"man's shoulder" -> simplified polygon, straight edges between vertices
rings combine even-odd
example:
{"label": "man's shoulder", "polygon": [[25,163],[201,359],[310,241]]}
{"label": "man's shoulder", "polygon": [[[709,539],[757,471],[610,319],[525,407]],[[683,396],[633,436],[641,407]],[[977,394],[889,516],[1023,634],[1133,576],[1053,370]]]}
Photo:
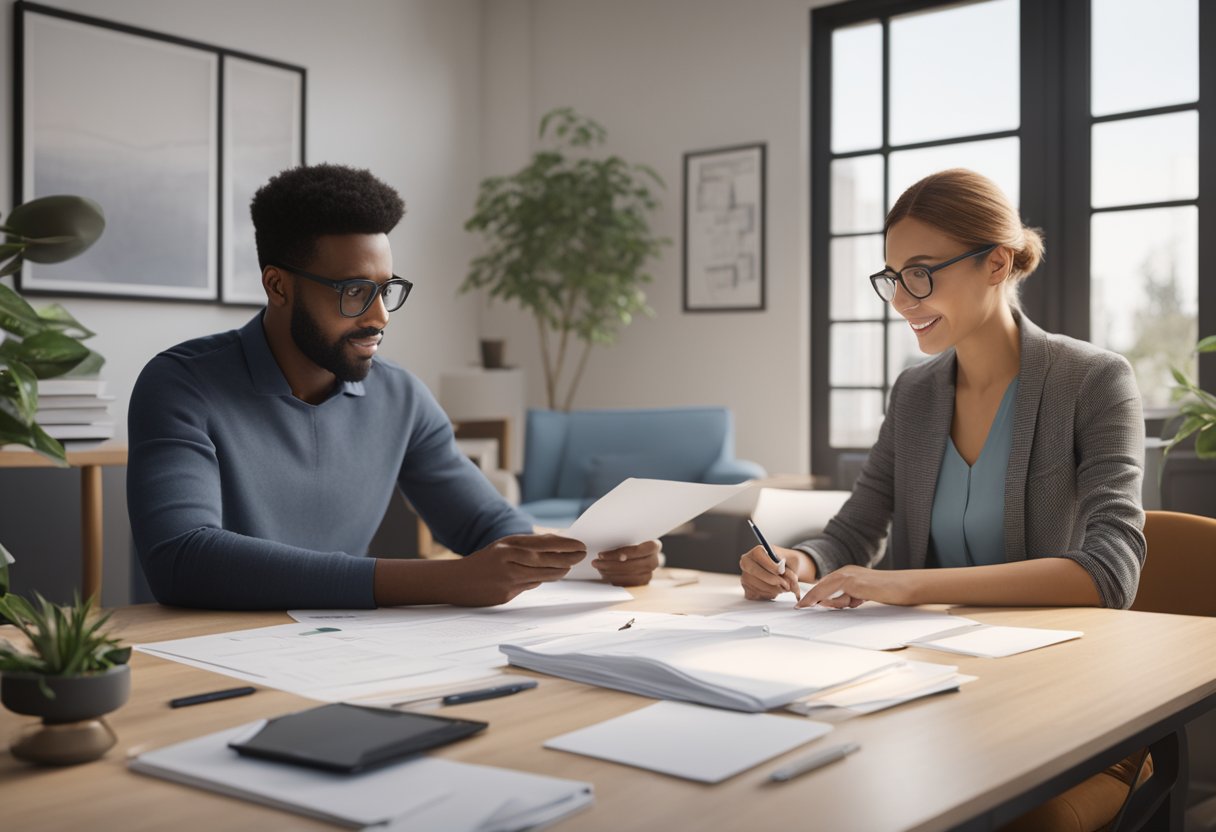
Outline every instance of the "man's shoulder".
{"label": "man's shoulder", "polygon": [[239,333],[235,330],[226,331],[194,338],[175,345],[159,353],[157,357],[165,357],[185,362],[196,362],[210,360],[221,360],[239,345]]}
{"label": "man's shoulder", "polygon": [[137,387],[162,388],[166,386],[178,387],[182,385],[195,386],[201,378],[212,375],[217,372],[222,376],[231,377],[235,362],[240,360],[240,340],[238,331],[233,330],[194,338],[179,343],[156,354],[141,371]]}

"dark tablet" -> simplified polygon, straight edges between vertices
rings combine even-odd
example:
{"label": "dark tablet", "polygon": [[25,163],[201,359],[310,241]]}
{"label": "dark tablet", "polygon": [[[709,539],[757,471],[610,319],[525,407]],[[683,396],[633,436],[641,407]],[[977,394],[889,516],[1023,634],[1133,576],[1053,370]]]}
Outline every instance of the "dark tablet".
{"label": "dark tablet", "polygon": [[272,719],[254,736],[242,742],[230,743],[229,747],[244,755],[347,773],[357,772],[398,760],[406,756],[443,745],[479,732],[488,726],[485,722],[342,704],[331,704]]}

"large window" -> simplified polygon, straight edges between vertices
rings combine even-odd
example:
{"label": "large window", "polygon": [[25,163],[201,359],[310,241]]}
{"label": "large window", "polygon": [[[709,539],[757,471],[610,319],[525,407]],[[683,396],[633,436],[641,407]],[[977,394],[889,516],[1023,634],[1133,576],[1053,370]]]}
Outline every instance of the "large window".
{"label": "large window", "polygon": [[[877,436],[890,388],[901,369],[924,358],[906,324],[873,294],[866,277],[883,266],[882,221],[886,211],[904,189],[931,171],[962,166],[984,173],[1003,187],[1030,225],[1044,228],[1048,259],[1026,286],[1022,305],[1039,324],[1120,351],[1132,361],[1148,408],[1168,405],[1171,366],[1197,370],[1191,350],[1200,332],[1216,332],[1216,297],[1197,280],[1201,262],[1216,263],[1201,237],[1216,238],[1212,218],[1201,215],[1200,132],[1216,108],[1201,113],[1198,94],[1201,74],[1212,75],[1214,58],[1200,66],[1200,0],[984,0],[948,4],[923,0],[854,0],[812,12],[812,470],[834,475],[839,454],[866,451]],[[1205,12],[1205,27],[1213,29],[1216,8]]]}

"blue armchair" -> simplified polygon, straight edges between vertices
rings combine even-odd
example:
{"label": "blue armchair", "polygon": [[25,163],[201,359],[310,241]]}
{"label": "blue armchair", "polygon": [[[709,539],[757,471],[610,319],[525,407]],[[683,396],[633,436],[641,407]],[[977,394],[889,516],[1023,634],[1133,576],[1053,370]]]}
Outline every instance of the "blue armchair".
{"label": "blue armchair", "polygon": [[540,525],[562,528],[570,525],[587,506],[628,477],[728,484],[765,476],[765,470],[755,463],[734,458],[733,418],[729,410],[719,407],[574,411],[528,410],[521,507]]}

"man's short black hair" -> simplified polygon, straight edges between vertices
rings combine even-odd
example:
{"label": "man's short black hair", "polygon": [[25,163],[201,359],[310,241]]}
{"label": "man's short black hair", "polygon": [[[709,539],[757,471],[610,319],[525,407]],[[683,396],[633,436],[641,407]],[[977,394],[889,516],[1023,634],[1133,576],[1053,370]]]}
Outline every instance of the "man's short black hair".
{"label": "man's short black hair", "polygon": [[388,234],[404,215],[405,205],[397,191],[366,170],[333,164],[318,164],[287,169],[272,178],[256,192],[250,206],[260,267],[276,264],[306,268],[314,255],[317,237],[331,234]]}

